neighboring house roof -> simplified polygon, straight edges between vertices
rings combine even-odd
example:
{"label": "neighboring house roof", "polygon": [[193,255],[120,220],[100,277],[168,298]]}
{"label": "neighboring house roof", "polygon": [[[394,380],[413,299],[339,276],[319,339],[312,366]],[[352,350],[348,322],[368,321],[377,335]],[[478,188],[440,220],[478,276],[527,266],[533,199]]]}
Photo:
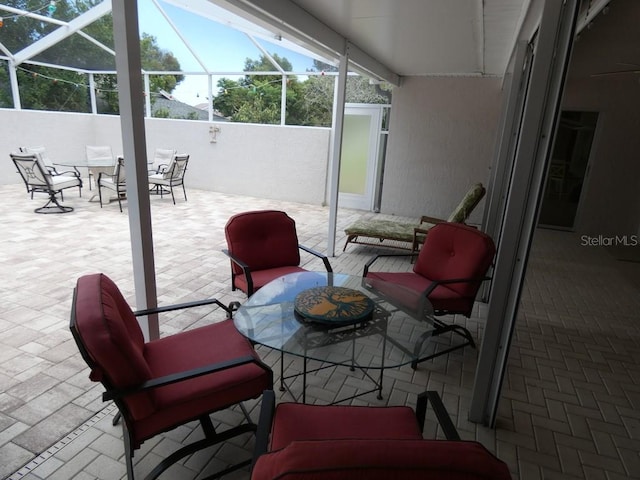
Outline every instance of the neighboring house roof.
{"label": "neighboring house roof", "polygon": [[[165,110],[169,112],[169,118],[179,118],[201,120],[208,121],[208,111],[189,105],[174,99],[160,97],[156,99],[151,108],[153,117],[160,110]],[[229,121],[224,117],[214,113],[212,121],[223,122]]]}

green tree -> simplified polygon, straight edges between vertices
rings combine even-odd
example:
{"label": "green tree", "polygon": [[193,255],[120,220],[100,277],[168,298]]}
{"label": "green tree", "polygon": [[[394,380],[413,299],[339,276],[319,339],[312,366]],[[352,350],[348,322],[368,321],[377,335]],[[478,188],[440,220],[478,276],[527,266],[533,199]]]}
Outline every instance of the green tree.
{"label": "green tree", "polygon": [[238,81],[226,78],[221,78],[217,83],[218,93],[213,99],[213,107],[226,117],[233,118],[241,106],[248,101],[248,96],[249,90]]}
{"label": "green tree", "polygon": [[[89,111],[89,102],[86,86],[87,82],[86,76],[71,70],[58,69],[33,65],[23,64],[18,67],[17,75],[20,86],[21,101],[23,108],[78,111]],[[73,68],[85,68],[88,62],[98,62],[109,54],[78,35],[74,35],[40,53],[32,59],[40,62],[63,65]],[[15,15],[5,18],[3,26],[0,30],[0,41],[10,52],[18,52],[60,27],[23,15]],[[59,20],[68,21],[97,4],[98,0],[77,0],[76,2],[64,1],[57,1],[55,11],[50,15]],[[103,17],[85,29],[88,34],[108,45],[112,44],[111,33],[111,18]],[[48,2],[41,0],[11,0],[3,2],[10,6],[43,15],[47,15]],[[10,89],[1,89],[0,103],[13,105]],[[2,69],[0,76],[6,75],[8,70]],[[5,78],[0,78],[4,85]]]}
{"label": "green tree", "polygon": [[[282,78],[281,74],[271,75],[252,75],[248,74],[237,81],[225,78],[218,81],[218,92],[213,101],[214,108],[235,122],[280,124],[280,115],[282,95]],[[285,124],[298,125],[305,124],[302,106],[304,89],[296,76],[287,76],[286,117]],[[261,55],[258,60],[245,59],[244,71],[261,72],[278,71],[277,67],[265,55]],[[271,58],[285,71],[292,71],[292,64],[285,58],[275,54]]]}
{"label": "green tree", "polygon": [[[35,109],[79,111],[90,111],[89,80],[87,75],[70,70],[23,64],[17,69],[22,108]],[[32,59],[40,62],[87,70],[115,70],[115,60],[113,55],[79,35],[73,35],[42,52]],[[21,50],[60,27],[25,16],[13,16],[4,20],[4,24],[0,31],[0,42],[13,53]],[[150,71],[181,71],[179,63],[172,54],[159,48],[155,37],[143,33],[141,40],[141,56],[143,69]],[[99,112],[118,114],[118,103],[116,75],[96,74],[94,79],[96,87]],[[58,0],[53,17],[60,20],[69,21],[103,0]],[[109,48],[113,49],[113,28],[111,15],[105,15],[83,29],[83,31]],[[170,92],[185,78],[181,75],[153,75],[150,80],[152,93],[157,92],[161,89]],[[5,4],[28,11],[46,15],[47,0],[7,0]],[[7,62],[0,71],[0,106],[13,106],[8,79]]]}
{"label": "green tree", "polygon": [[[282,75],[247,75],[237,81],[224,78],[218,82],[218,92],[213,101],[214,107],[233,121],[257,123],[279,123],[282,82]],[[296,76],[287,77],[286,114],[286,125],[330,126],[332,121],[335,75],[311,75],[304,82],[300,82]],[[386,84],[371,84],[366,77],[349,76],[347,80],[346,101],[353,103],[368,103],[383,104],[391,102],[391,86]],[[245,59],[245,71],[274,71],[275,67],[264,55],[257,60]],[[315,60],[311,72],[335,72],[338,68]],[[292,70],[290,62],[285,58],[273,55],[274,60],[286,71]]]}
{"label": "green tree", "polygon": [[[143,32],[141,40],[141,60],[142,68],[147,71],[181,71],[180,63],[172,53],[162,49],[158,46],[156,37]],[[153,93],[164,90],[170,93],[176,88],[176,86],[184,80],[184,75],[152,75],[150,78],[150,91]]]}
{"label": "green tree", "polygon": [[[305,105],[310,125],[330,126],[332,121],[333,102],[335,79],[335,75],[316,75],[310,77],[305,83]],[[392,85],[386,83],[371,83],[368,78],[360,76],[348,76],[346,87],[346,102],[351,103],[384,104],[391,104]],[[314,65],[311,71],[318,72],[337,72],[338,68],[314,59]]]}

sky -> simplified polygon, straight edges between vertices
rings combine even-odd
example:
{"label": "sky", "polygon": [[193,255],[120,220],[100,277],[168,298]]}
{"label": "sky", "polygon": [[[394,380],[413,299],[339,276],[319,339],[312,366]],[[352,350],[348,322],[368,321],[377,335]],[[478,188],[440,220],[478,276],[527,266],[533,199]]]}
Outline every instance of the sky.
{"label": "sky", "polygon": [[[177,58],[183,72],[203,72],[202,62],[210,71],[229,72],[242,72],[246,58],[257,60],[262,53],[245,34],[227,26],[202,17],[167,3],[159,2],[182,36],[196,54],[198,59],[189,50],[170,24],[158,10],[151,0],[139,0],[139,33],[147,33],[156,37],[159,48],[171,52]],[[191,105],[196,105],[207,101],[207,75],[187,75],[184,81],[171,93],[178,100]],[[295,71],[302,72],[313,67],[313,59],[295,52],[277,46],[275,38],[273,43],[259,40],[262,46],[271,54],[275,53],[288,59]],[[217,92],[216,83],[220,76],[213,76],[213,93]],[[228,78],[239,78],[229,75],[222,75]]]}

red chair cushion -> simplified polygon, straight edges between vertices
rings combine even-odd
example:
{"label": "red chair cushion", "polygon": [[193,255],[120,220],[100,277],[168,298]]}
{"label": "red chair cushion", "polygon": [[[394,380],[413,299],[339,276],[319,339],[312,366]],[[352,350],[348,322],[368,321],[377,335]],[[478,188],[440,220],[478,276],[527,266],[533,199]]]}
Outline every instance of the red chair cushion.
{"label": "red chair cushion", "polygon": [[[144,338],[138,322],[128,304],[113,281],[103,274],[94,274],[81,277],[77,282],[75,310],[76,326],[86,348],[95,363],[90,376],[93,381],[106,381],[112,388],[123,388],[137,385],[151,378],[152,374],[144,355]],[[132,415],[138,418],[145,417],[154,409],[152,400],[145,393],[128,399],[128,405]]]}
{"label": "red chair cushion", "polygon": [[393,479],[412,480],[435,479],[458,480],[507,480],[511,478],[508,468],[505,463],[495,457],[479,443],[462,441],[424,440],[400,440],[378,439],[356,440],[345,440],[304,441],[294,442],[285,448],[259,457],[252,472],[251,480],[272,480],[276,479],[289,480],[384,480]]}
{"label": "red chair cushion", "polygon": [[[104,381],[107,388],[120,388],[137,386],[148,380],[241,357],[259,358],[248,340],[237,331],[231,320],[226,320],[145,343],[136,318],[115,284],[104,274],[81,276],[76,286],[75,323],[85,348],[95,364],[91,374],[91,379]],[[122,403],[134,449],[138,447],[143,440],[208,413],[233,405],[245,399],[259,397],[263,391],[272,387],[271,372],[252,363],[184,381],[122,398]]]}
{"label": "red chair cushion", "polygon": [[[489,236],[477,229],[466,225],[453,223],[440,223],[431,228],[413,269],[414,272],[430,280],[439,280],[461,278],[480,278],[485,275],[493,260],[495,249],[494,243]],[[474,297],[481,283],[456,283],[448,285],[449,289],[464,297]]]}
{"label": "red chair cushion", "polygon": [[421,439],[422,435],[418,426],[415,414],[411,408],[406,406],[386,407],[350,406],[333,405],[325,406],[290,403],[283,403],[277,405],[272,428],[270,451],[280,449],[295,441],[306,440],[383,438],[390,439]]}
{"label": "red chair cushion", "polygon": [[[265,270],[255,271],[251,273],[251,278],[253,282],[253,289],[255,291],[262,287],[271,281],[277,278],[292,273],[307,271],[299,266],[287,266],[285,267],[281,267]],[[248,290],[248,285],[244,274],[240,274],[235,277],[235,283],[236,287],[245,292]]]}
{"label": "red chair cushion", "polygon": [[[229,251],[233,255],[248,265],[252,272],[286,266],[299,266],[300,258],[295,221],[284,212],[271,210],[245,212],[234,216],[229,219],[225,227],[225,235]],[[232,268],[235,274],[242,273],[242,269],[232,262]]]}
{"label": "red chair cushion", "polygon": [[[431,285],[432,280],[421,275],[411,272],[368,272],[367,278],[380,280],[383,282],[375,282],[374,287],[408,308],[414,310],[419,306],[420,297],[408,292],[403,295],[401,290],[394,288],[396,284],[402,286],[414,292],[420,293],[425,291]],[[475,299],[475,291],[472,297],[463,297],[457,292],[449,288],[445,285],[438,285],[431,293],[428,298],[435,311],[445,311],[453,313],[470,313]]]}
{"label": "red chair cushion", "polygon": [[[253,363],[180,382],[153,390],[151,395],[155,408],[149,415],[136,421],[136,438],[143,440],[178,424],[185,423],[185,419],[196,418],[204,413],[216,411],[237,403],[242,400],[259,397],[263,391],[272,387],[271,373]],[[154,378],[176,373],[241,357],[250,357],[259,358],[248,340],[237,331],[231,319],[189,330],[146,343],[145,357]]]}

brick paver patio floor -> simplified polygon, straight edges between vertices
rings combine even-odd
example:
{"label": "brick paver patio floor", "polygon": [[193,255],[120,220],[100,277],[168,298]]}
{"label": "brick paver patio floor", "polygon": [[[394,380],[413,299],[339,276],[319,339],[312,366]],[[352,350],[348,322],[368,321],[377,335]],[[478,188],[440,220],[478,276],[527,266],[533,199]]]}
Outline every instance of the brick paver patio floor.
{"label": "brick paver patio floor", "polygon": [[[414,405],[416,394],[428,388],[439,391],[463,438],[478,440],[508,463],[514,478],[527,479],[640,478],[640,268],[638,246],[624,249],[628,261],[617,260],[605,247],[586,247],[578,234],[538,229],[535,238],[511,350],[496,429],[489,429],[467,421],[478,351],[467,348],[419,365],[415,371],[408,367],[385,371],[384,400],[378,401],[373,393],[353,403]],[[44,202],[41,197],[30,201],[22,185],[0,186],[0,297],[0,477],[13,479],[119,479],[125,476],[120,426],[111,426],[114,407],[101,401],[101,385],[92,384],[68,329],[72,290],[79,275],[102,271],[111,277],[135,307],[127,210],[121,214],[115,202],[103,208],[87,201],[92,192],[65,194],[65,203],[75,207],[75,212],[64,215],[36,215],[32,210]],[[284,210],[296,220],[301,243],[325,252],[329,208],[188,189],[189,200],[151,197],[156,274],[160,305],[214,296],[225,303],[244,300],[242,293],[230,291],[228,259],[219,251],[225,247],[223,227],[231,214],[247,210],[273,208]],[[171,470],[168,479],[196,479],[251,452],[253,439],[246,437],[191,456]],[[363,389],[363,379],[345,369],[330,369],[311,379],[308,394],[312,401],[323,403]],[[365,261],[381,249],[351,245],[343,254],[344,228],[365,213],[341,208],[338,217],[337,255],[330,259],[335,271],[360,275]],[[185,426],[148,441],[136,455],[136,473],[140,478],[162,457],[195,432]],[[216,319],[218,313],[205,309],[189,315],[161,316],[161,333],[165,335]],[[481,344],[485,308],[479,305],[472,319],[461,319]],[[278,371],[279,356],[263,347],[257,350]],[[428,417],[424,437],[439,437],[434,417]],[[234,422],[239,413],[232,411],[213,416],[220,423]],[[412,268],[405,259],[386,263],[388,269]],[[322,269],[321,263],[312,257],[302,257],[308,269]],[[288,371],[296,370],[298,361],[286,358]],[[241,471],[226,478],[248,478],[248,471]],[[247,405],[257,420],[258,402]]]}

